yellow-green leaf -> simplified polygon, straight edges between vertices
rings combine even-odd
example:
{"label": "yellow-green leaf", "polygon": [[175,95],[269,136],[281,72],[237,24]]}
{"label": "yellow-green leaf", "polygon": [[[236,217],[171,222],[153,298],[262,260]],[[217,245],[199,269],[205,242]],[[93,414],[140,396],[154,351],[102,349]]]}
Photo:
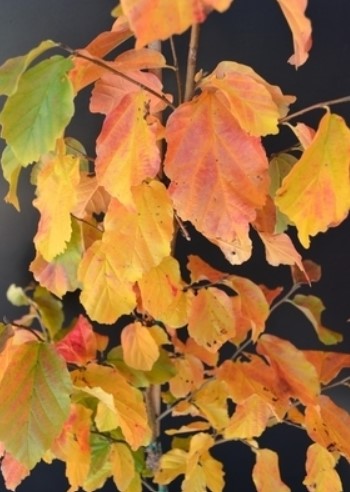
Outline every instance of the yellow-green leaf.
{"label": "yellow-green leaf", "polygon": [[1,161],[1,165],[3,173],[4,178],[9,184],[9,189],[7,194],[4,199],[8,203],[12,204],[19,212],[20,208],[17,193],[17,188],[19,176],[22,168],[21,164],[18,161],[9,146],[6,146],[2,154]]}
{"label": "yellow-green leaf", "polygon": [[57,138],[61,137],[74,112],[73,98],[74,94],[72,86],[66,75],[72,64],[71,60],[57,55],[47,60],[44,60],[28,70],[21,78],[16,92],[8,98],[0,115],[0,123],[2,127],[2,136],[11,148],[15,156],[23,166],[39,160],[40,156],[50,151],[54,150]]}
{"label": "yellow-green leaf", "polygon": [[15,458],[30,469],[34,467],[61,431],[69,412],[71,385],[70,378],[64,362],[57,354],[52,346],[37,342],[28,342],[13,349],[12,359],[6,370],[0,383],[1,404],[0,409],[0,440]]}
{"label": "yellow-green leaf", "polygon": [[280,210],[294,223],[298,230],[298,236],[303,246],[308,247],[310,243],[310,236],[314,236],[318,233],[326,231],[329,227],[337,225],[346,218],[349,210],[350,200],[349,166],[350,162],[350,131],[345,122],[340,116],[327,112],[323,117],[313,140],[307,148],[300,159],[284,179],[281,187],[277,192],[275,201]]}

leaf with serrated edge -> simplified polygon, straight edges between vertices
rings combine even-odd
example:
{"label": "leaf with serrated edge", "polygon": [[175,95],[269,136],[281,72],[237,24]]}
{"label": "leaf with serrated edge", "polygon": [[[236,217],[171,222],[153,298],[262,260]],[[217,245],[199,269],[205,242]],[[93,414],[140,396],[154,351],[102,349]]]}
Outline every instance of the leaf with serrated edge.
{"label": "leaf with serrated edge", "polygon": [[72,86],[66,75],[72,64],[71,60],[58,56],[54,56],[37,64],[26,72],[20,79],[17,91],[8,98],[0,115],[0,122],[2,126],[2,136],[8,143],[19,162],[24,166],[39,160],[40,156],[54,150],[57,138],[62,137],[64,129],[68,124],[74,112],[73,98],[74,94]]}
{"label": "leaf with serrated edge", "polygon": [[266,156],[260,141],[242,131],[222,98],[216,93],[205,92],[191,102],[183,104],[175,110],[168,120],[166,131],[166,137],[168,145],[164,168],[166,174],[171,180],[169,192],[179,216],[184,220],[189,220],[209,240],[221,240],[231,244],[234,251],[234,241],[238,238],[240,242],[248,236],[249,224],[256,218],[256,209],[263,207],[268,189],[267,162]]}
{"label": "leaf with serrated edge", "polygon": [[[63,361],[57,354],[52,346],[37,342],[29,342],[14,348],[11,361],[6,370],[0,383],[0,391],[2,402],[0,408],[0,440],[14,457],[24,465],[31,469],[35,466],[60,432],[69,413],[71,384],[68,372]],[[15,379],[16,385],[12,384]]]}
{"label": "leaf with serrated edge", "polygon": [[349,168],[350,158],[350,131],[345,122],[340,116],[327,112],[322,119],[314,139],[290,172],[284,179],[276,195],[275,202],[278,208],[294,223],[298,230],[298,237],[304,247],[308,247],[310,243],[310,236],[314,236],[320,232],[326,231],[329,227],[337,225],[346,218],[349,210],[350,202]]}

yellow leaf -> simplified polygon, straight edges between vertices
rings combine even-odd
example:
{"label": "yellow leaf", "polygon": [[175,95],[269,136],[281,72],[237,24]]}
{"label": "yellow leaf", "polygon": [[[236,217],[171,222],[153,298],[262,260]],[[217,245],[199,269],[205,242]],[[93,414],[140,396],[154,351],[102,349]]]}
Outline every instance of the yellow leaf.
{"label": "yellow leaf", "polygon": [[326,345],[330,345],[339,343],[343,340],[343,336],[341,334],[327,328],[322,325],[321,318],[322,312],[324,311],[325,307],[322,302],[318,297],[310,295],[306,296],[300,294],[295,296],[292,300],[293,305],[301,311],[311,323],[320,341]]}
{"label": "yellow leaf", "polygon": [[149,183],[144,183],[137,187],[133,191],[135,210],[128,210],[116,200],[112,200],[107,211],[104,223],[105,232],[102,240],[108,247],[113,259],[111,259],[117,270],[119,278],[129,281],[135,281],[140,279],[144,273],[160,264],[162,260],[170,255],[173,232],[173,212],[172,205],[164,185],[156,180]]}
{"label": "yellow leaf", "polygon": [[137,321],[124,327],[121,334],[121,343],[123,350],[124,361],[129,366],[135,369],[150,371],[159,356],[159,349],[157,344],[147,328]]}
{"label": "yellow leaf", "polygon": [[118,106],[113,109],[107,116],[96,142],[96,156],[95,167],[98,183],[102,186],[115,198],[128,208],[133,210],[134,204],[131,188],[140,185],[144,180],[155,177],[159,170],[160,162],[160,157],[155,126],[148,119],[148,96],[143,90],[124,97]]}
{"label": "yellow leaf", "polygon": [[212,458],[208,452],[203,461],[203,469],[205,476],[205,480],[207,488],[212,492],[223,492],[225,484],[224,478],[223,465],[218,461]]}
{"label": "yellow leaf", "polygon": [[206,289],[201,289],[197,294],[193,296],[190,307],[188,323],[188,331],[191,337],[200,345],[213,352],[217,352],[223,344],[235,335],[235,320],[233,314],[232,297],[229,297],[225,292],[213,287]]}
{"label": "yellow leaf", "polygon": [[72,230],[71,221],[71,213],[76,201],[76,188],[80,180],[79,165],[79,161],[74,155],[64,155],[60,148],[58,154],[46,163],[39,171],[37,178],[37,197],[33,202],[34,206],[38,209],[41,215],[38,226],[38,230],[34,239],[35,245],[38,251],[46,261],[50,261],[65,250],[67,244],[71,237]]}
{"label": "yellow leaf", "polygon": [[121,315],[130,313],[136,307],[136,298],[133,290],[132,283],[128,282],[121,278],[120,265],[113,244],[107,244],[100,240],[95,242],[86,252],[79,267],[78,274],[79,281],[82,283],[81,301],[91,319],[95,320],[101,323],[111,324],[115,322]]}
{"label": "yellow leaf", "polygon": [[127,16],[131,28],[134,32],[136,39],[136,48],[140,48],[157,39],[165,40],[174,34],[180,34],[193,24],[203,22],[210,11],[214,9],[222,12],[228,8],[233,0],[199,0],[195,2],[183,2],[183,0],[173,0],[170,9],[168,0],[144,0],[140,2],[133,0],[121,0],[121,5],[123,13]]}
{"label": "yellow leaf", "polygon": [[193,421],[186,425],[181,426],[179,429],[168,429],[164,432],[168,435],[174,435],[188,433],[192,433],[200,431],[208,430],[210,428],[210,424],[206,422],[202,421]]}
{"label": "yellow leaf", "polygon": [[267,449],[256,450],[256,463],[253,469],[252,477],[257,490],[257,492],[290,492],[290,488],[282,482],[279,471],[278,456],[274,451]]}
{"label": "yellow leaf", "polygon": [[317,443],[310,445],[307,451],[306,468],[307,474],[303,482],[303,483],[307,488],[309,492],[342,492],[343,490],[342,484],[339,476],[335,468],[337,461],[332,453]]}
{"label": "yellow leaf", "polygon": [[249,256],[251,244],[247,243],[249,224],[256,218],[256,209],[263,206],[268,192],[268,164],[264,150],[259,139],[248,135],[239,127],[226,102],[218,93],[206,91],[191,102],[183,104],[172,113],[167,122],[166,137],[168,145],[164,168],[167,175],[171,180],[169,192],[179,216],[184,220],[188,220],[208,239],[215,242],[223,241],[227,246],[231,245],[231,257],[235,254],[235,241],[238,241],[238,248],[244,244]]}
{"label": "yellow leaf", "polygon": [[297,349],[293,344],[286,340],[281,339],[275,336],[265,334],[258,340],[257,349],[260,354],[266,356],[272,366],[277,371],[280,376],[289,387],[292,396],[299,399],[304,404],[314,403],[320,392],[320,382],[315,367],[308,361],[303,352]]}
{"label": "yellow leaf", "polygon": [[2,154],[1,159],[1,164],[3,175],[5,179],[9,184],[9,189],[7,194],[4,198],[5,202],[12,204],[18,212],[20,209],[17,193],[17,188],[19,177],[22,167],[16,158],[10,147],[6,146]]}
{"label": "yellow leaf", "polygon": [[312,43],[311,33],[312,29],[310,20],[305,16],[305,12],[308,3],[307,0],[277,0],[288,23],[293,35],[294,54],[287,60],[297,68],[303,64],[304,64],[308,57],[308,53],[311,47]]}
{"label": "yellow leaf", "polygon": [[119,425],[127,442],[133,450],[137,450],[141,446],[149,444],[152,433],[149,425],[147,412],[142,393],[141,391],[127,383],[125,379],[118,371],[113,368],[99,365],[91,363],[83,373],[74,372],[74,383],[80,387],[100,388],[105,392],[113,396],[113,402]]}
{"label": "yellow leaf", "polygon": [[214,88],[220,91],[224,97],[225,103],[229,105],[230,110],[232,114],[236,119],[243,130],[252,135],[259,136],[278,133],[278,119],[286,115],[289,104],[295,101],[295,97],[291,96],[284,96],[278,87],[269,84],[252,69],[248,66],[229,61],[222,61],[210,75],[202,79],[200,83],[200,88],[212,90]]}
{"label": "yellow leaf", "polygon": [[127,445],[122,443],[114,443],[111,447],[111,452],[109,458],[111,462],[113,478],[114,482],[118,489],[122,492],[126,491],[130,485],[134,477],[135,473],[135,465],[133,457]]}
{"label": "yellow leaf", "polygon": [[183,475],[186,471],[186,461],[187,453],[180,449],[173,449],[162,455],[160,461],[159,468],[154,477],[154,481],[159,484],[168,484],[175,479],[179,475]]}
{"label": "yellow leaf", "polygon": [[214,380],[206,384],[196,392],[192,400],[193,403],[200,409],[203,416],[210,422],[211,426],[220,431],[228,425],[229,421],[227,401],[227,387],[222,381]]}
{"label": "yellow leaf", "polygon": [[176,328],[186,325],[188,318],[187,312],[188,296],[183,292],[184,284],[181,278],[180,268],[176,259],[172,257],[168,256],[157,266],[145,273],[138,283],[141,292],[142,306],[152,317],[165,323],[170,327]]}
{"label": "yellow leaf", "polygon": [[322,119],[314,139],[290,172],[284,179],[281,187],[277,192],[275,203],[284,214],[296,225],[300,241],[304,247],[308,247],[310,243],[309,236],[313,236],[320,232],[326,231],[329,227],[337,225],[346,218],[349,210],[350,202],[349,169],[350,157],[350,131],[341,117],[327,112]]}
{"label": "yellow leaf", "polygon": [[234,413],[231,418],[229,423],[224,432],[225,439],[251,439],[260,436],[266,428],[271,417],[273,417],[274,413],[270,405],[259,396],[254,394],[248,398],[248,399],[237,405]]}

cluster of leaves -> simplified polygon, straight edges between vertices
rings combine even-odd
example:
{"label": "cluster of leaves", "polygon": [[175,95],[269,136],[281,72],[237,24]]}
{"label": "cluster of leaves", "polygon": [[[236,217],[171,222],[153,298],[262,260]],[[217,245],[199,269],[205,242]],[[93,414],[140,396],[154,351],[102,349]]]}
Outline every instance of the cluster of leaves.
{"label": "cluster of leaves", "polygon": [[[41,213],[35,238],[36,256],[29,267],[39,285],[23,289],[12,285],[7,296],[16,305],[28,307],[21,319],[1,326],[0,383],[0,436],[3,473],[7,487],[13,490],[39,461],[64,460],[71,491],[95,491],[111,476],[120,492],[140,492],[143,485],[150,490],[167,485],[183,474],[182,491],[223,491],[224,469],[209,450],[230,440],[244,442],[257,457],[252,476],[258,492],[289,491],[280,476],[276,452],[259,447],[258,439],[268,427],[285,423],[304,429],[314,442],[307,450],[305,485],[308,490],[342,491],[342,486],[335,468],[340,456],[350,460],[350,416],[324,394],[343,368],[350,367],[350,355],[331,351],[300,350],[288,341],[264,332],[270,313],[285,300],[307,315],[321,342],[330,345],[340,342],[342,336],[321,325],[322,303],[315,295],[294,295],[300,284],[319,280],[318,266],[302,260],[285,231],[295,225],[301,243],[307,247],[312,236],[340,223],[348,214],[350,199],[349,173],[350,131],[343,119],[327,110],[315,131],[301,123],[291,126],[287,108],[296,100],[260,77],[252,68],[232,61],[220,62],[212,73],[195,75],[195,88],[174,104],[172,95],[166,94],[155,71],[170,68],[162,54],[148,45],[191,28],[193,33],[212,10],[226,11],[233,0],[209,0],[160,2],[121,0],[114,25],[79,52],[47,40],[25,55],[7,61],[0,69],[0,93],[8,97],[0,114],[2,137],[7,143],[0,162],[10,189],[5,199],[18,209],[17,184],[22,168],[31,165],[36,197],[33,204]],[[187,265],[180,265],[173,252],[177,233],[189,238],[186,221],[220,249],[230,263],[237,266],[251,257],[252,244],[249,232],[253,227],[265,246],[267,261],[273,265],[285,264],[293,266],[293,289],[287,294],[259,286],[247,278],[214,269],[197,256],[189,256]],[[74,112],[74,98],[79,91],[92,84],[90,111],[106,115],[96,143],[96,160],[87,156],[82,144],[64,134]],[[298,67],[306,61],[311,44],[311,23],[305,16],[306,1],[277,0],[293,32],[294,53],[289,61]],[[65,326],[62,311],[62,296],[77,289],[89,319],[104,324],[112,324],[125,314],[131,319],[121,332],[120,345],[111,347],[108,337],[99,335],[85,315]],[[298,141],[293,150],[268,159],[260,137],[278,133],[280,124],[288,122]],[[174,418],[166,433],[173,437],[171,450],[163,453],[159,450],[160,424],[170,414]],[[104,57],[134,35],[137,45],[107,62]],[[42,58],[51,49],[70,53]],[[175,427],[178,416],[187,418],[187,424]],[[159,413],[158,395],[166,409]]]}

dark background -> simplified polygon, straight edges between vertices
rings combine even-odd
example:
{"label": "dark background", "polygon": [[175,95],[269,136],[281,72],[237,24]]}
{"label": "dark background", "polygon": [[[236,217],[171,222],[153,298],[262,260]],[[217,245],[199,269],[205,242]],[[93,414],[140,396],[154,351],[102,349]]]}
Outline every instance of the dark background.
{"label": "dark background", "polygon": [[[308,62],[297,71],[286,61],[292,53],[291,35],[276,0],[236,0],[226,15],[212,14],[202,28],[198,67],[210,72],[220,60],[233,60],[249,65],[270,82],[280,86],[285,94],[295,94],[298,99],[292,111],[320,102],[350,94],[350,0],[309,0],[308,14],[314,25],[314,42]],[[108,12],[117,4],[114,0],[62,0],[55,2],[44,0],[0,0],[0,64],[10,57],[23,54],[43,40],[48,38],[62,42],[76,48],[83,47],[102,30],[110,27],[112,20]],[[349,245],[350,223],[348,219],[341,226],[315,238],[310,249],[303,252],[305,256],[323,265],[323,275],[321,281],[313,286],[311,293],[322,298],[327,308],[323,320],[325,325],[344,333],[344,342],[339,350],[350,351],[350,329],[347,321],[350,317],[350,270]],[[21,182],[21,214],[17,213],[10,205],[0,204],[0,317],[14,318],[19,314],[6,300],[6,290],[11,282],[24,286],[32,279],[27,271],[34,254],[32,239],[35,233],[37,216],[31,205],[32,191],[28,184],[28,173],[24,173]],[[261,442],[279,452],[282,477],[294,492],[307,490],[301,485],[304,475],[305,449],[309,442],[302,432],[294,429],[276,427],[266,432]],[[224,460],[227,474],[227,485],[225,491],[249,492],[255,490],[250,477],[254,458],[247,448],[239,444],[234,446],[227,444],[217,450],[217,456]],[[301,348],[319,347],[312,329],[297,312],[283,307],[270,319],[268,331],[286,336]],[[258,245],[251,261],[233,270],[269,286],[290,285],[289,269],[285,267],[273,268],[265,265],[261,249]],[[19,488],[19,492],[63,492],[68,489],[62,464],[49,467],[40,465]],[[89,116],[87,110],[88,92],[78,98],[80,116],[71,125],[70,135],[80,139],[92,154],[94,139],[100,124],[99,118]],[[217,266],[222,266],[222,258],[198,238],[191,245],[191,252],[195,251]],[[289,135],[268,138],[266,144],[269,152],[281,150],[289,143]],[[350,490],[350,465],[342,460],[338,468],[341,474],[345,491]],[[345,390],[331,393],[338,403],[350,411],[350,394]],[[322,112],[316,111],[305,115],[302,121],[315,126]],[[350,104],[333,108],[350,122]],[[183,61],[185,59],[186,41],[176,38]],[[0,180],[0,199],[4,198],[8,186]],[[110,482],[103,490],[116,490]],[[5,491],[4,485],[0,482],[0,491]],[[74,295],[69,304],[74,307]]]}

